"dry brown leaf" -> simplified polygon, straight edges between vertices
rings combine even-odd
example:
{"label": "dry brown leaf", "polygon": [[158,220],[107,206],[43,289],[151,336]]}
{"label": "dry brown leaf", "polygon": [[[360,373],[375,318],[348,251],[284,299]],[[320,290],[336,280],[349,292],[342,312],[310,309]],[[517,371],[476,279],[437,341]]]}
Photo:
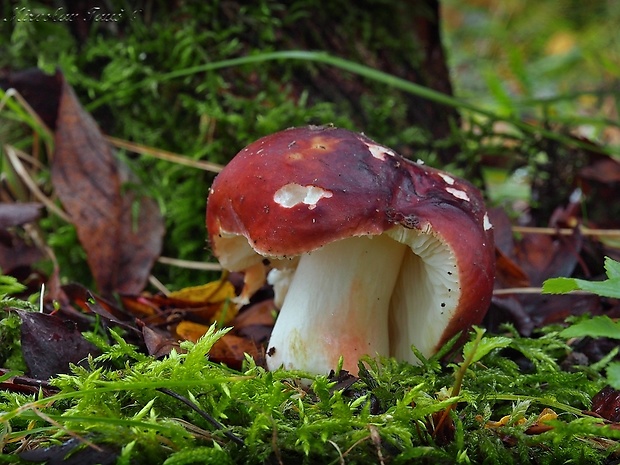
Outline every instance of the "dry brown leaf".
{"label": "dry brown leaf", "polygon": [[163,220],[155,202],[149,198],[139,196],[127,188],[130,176],[127,170],[115,156],[92,117],[81,107],[71,87],[63,78],[60,102],[56,124],[54,159],[52,165],[52,182],[63,205],[75,225],[80,242],[86,251],[88,263],[101,293],[109,297],[113,292],[128,293],[139,293],[146,283],[151,268],[160,251],[164,231]]}

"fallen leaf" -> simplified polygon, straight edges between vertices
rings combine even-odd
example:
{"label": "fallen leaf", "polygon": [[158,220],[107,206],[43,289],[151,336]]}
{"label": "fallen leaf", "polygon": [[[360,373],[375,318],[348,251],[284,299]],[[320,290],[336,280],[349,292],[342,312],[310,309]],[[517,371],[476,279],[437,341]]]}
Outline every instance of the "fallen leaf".
{"label": "fallen leaf", "polygon": [[[36,395],[41,391],[45,397],[56,393],[60,390],[46,381],[20,375],[17,372],[12,372],[12,370],[0,368],[0,390],[11,392],[18,392],[20,393]],[[8,378],[12,373],[16,374]]]}
{"label": "fallen leaf", "polygon": [[168,355],[174,348],[177,352],[181,352],[178,341],[172,338],[169,333],[164,333],[163,331],[159,331],[144,325],[142,329],[143,338],[149,355],[159,358]]}
{"label": "fallen leaf", "polygon": [[263,301],[253,304],[243,308],[231,323],[234,328],[235,334],[246,338],[260,345],[266,344],[271,334],[275,321],[275,315],[274,311],[275,307],[272,299],[268,299]]}
{"label": "fallen leaf", "polygon": [[55,148],[52,165],[52,181],[58,197],[75,225],[80,242],[86,251],[88,263],[102,295],[108,297],[115,292],[126,293],[138,293],[143,289],[153,264],[160,252],[164,230],[163,220],[155,202],[149,198],[139,196],[130,188],[131,178],[128,171],[115,156],[92,117],[81,107],[71,87],[63,80],[55,136]]}
{"label": "fallen leaf", "polygon": [[117,463],[118,457],[118,449],[113,445],[109,444],[105,444],[88,447],[84,447],[84,440],[80,438],[72,438],[61,444],[51,446],[46,448],[38,447],[31,450],[27,450],[19,453],[20,459],[29,462],[45,463],[45,465],[78,465],[89,464],[110,465]]}
{"label": "fallen leaf", "polygon": [[620,184],[620,163],[617,159],[607,156],[600,156],[601,158],[586,166],[581,169],[578,174],[578,179],[582,182],[581,187],[588,190],[591,188],[586,184],[589,182],[596,182],[602,184],[615,184],[617,189],[618,182]]}
{"label": "fallen leaf", "polygon": [[223,363],[232,368],[237,370],[241,369],[245,356],[245,352],[253,358],[257,365],[265,367],[266,366],[264,351],[249,339],[228,333],[226,334],[216,342],[209,353],[209,359],[214,362]]}
{"label": "fallen leaf", "polygon": [[562,236],[556,237],[540,234],[524,234],[522,238],[517,244],[516,261],[528,277],[533,286],[541,286],[545,279],[558,276],[570,276],[577,265],[582,242],[581,236]]}
{"label": "fallen leaf", "polygon": [[205,334],[208,330],[209,326],[188,321],[181,321],[176,327],[175,331],[179,338],[193,342],[197,342],[199,338]]}
{"label": "fallen leaf", "polygon": [[503,288],[527,287],[531,284],[529,278],[523,269],[513,260],[498,248],[496,248],[496,284],[500,284]]}
{"label": "fallen leaf", "polygon": [[[4,231],[0,230],[0,269],[3,273],[14,275],[19,268],[29,268],[37,262],[45,258],[44,252],[39,248],[18,235],[8,231]],[[31,275],[32,271],[28,269],[25,274]]]}
{"label": "fallen leaf", "polygon": [[53,75],[48,75],[36,68],[32,68],[24,70],[12,72],[10,71],[0,76],[0,88],[7,90],[12,87],[25,99],[46,125],[50,129],[55,130],[60,95],[60,91],[63,80],[62,74],[59,70]]}
{"label": "fallen leaf", "polygon": [[620,391],[614,389],[610,386],[606,386],[592,398],[592,406],[591,410],[605,419],[615,422],[620,422]]}
{"label": "fallen leaf", "polygon": [[229,281],[217,280],[203,285],[184,288],[178,291],[172,292],[168,295],[169,298],[190,301],[188,302],[205,303],[220,303],[235,297],[235,288]]}
{"label": "fallen leaf", "polygon": [[160,309],[158,304],[152,301],[151,297],[140,295],[136,296],[130,295],[121,295],[120,297],[124,308],[133,315],[139,318],[150,318],[156,316],[161,316],[161,319],[158,320],[160,323],[164,321],[165,317]]}
{"label": "fallen leaf", "polygon": [[201,304],[203,311],[199,313],[197,309],[191,310],[194,315],[198,314],[203,318],[210,322],[217,322],[221,324],[228,324],[237,315],[238,307],[232,302],[236,295],[235,288],[232,283],[226,280],[218,280],[204,285],[185,288],[169,294],[168,298],[183,301],[189,302],[193,304]]}
{"label": "fallen leaf", "polygon": [[22,353],[31,377],[39,379],[47,379],[60,373],[69,373],[69,364],[82,364],[89,354],[95,356],[100,354],[99,349],[85,339],[72,321],[65,320],[57,316],[40,313],[17,311],[21,319],[21,337]]}
{"label": "fallen leaf", "polygon": [[108,320],[114,322],[119,322],[123,324],[131,320],[131,316],[126,313],[118,307],[114,300],[110,300],[94,294],[84,286],[78,283],[70,283],[61,287],[64,293],[71,302],[86,312],[92,312],[98,314]]}
{"label": "fallen leaf", "polygon": [[235,329],[241,329],[245,327],[258,325],[273,326],[275,322],[275,305],[273,299],[267,299],[245,307],[237,316],[233,321]]}
{"label": "fallen leaf", "polygon": [[10,227],[19,226],[34,221],[40,217],[43,205],[39,203],[0,203],[0,229],[5,229]]}
{"label": "fallen leaf", "polygon": [[[0,203],[0,270],[5,273],[9,274],[13,274],[20,268],[29,268],[36,262],[43,259],[45,255],[41,249],[26,237],[18,231],[14,231],[13,228],[35,221],[41,214],[42,205],[38,203]],[[31,270],[27,270],[25,274],[32,275]]]}

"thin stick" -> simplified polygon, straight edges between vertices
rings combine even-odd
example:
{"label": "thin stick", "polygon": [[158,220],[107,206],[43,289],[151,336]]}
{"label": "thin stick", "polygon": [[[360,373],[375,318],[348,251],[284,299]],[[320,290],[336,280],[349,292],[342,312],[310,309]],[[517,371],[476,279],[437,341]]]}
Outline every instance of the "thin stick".
{"label": "thin stick", "polygon": [[153,275],[151,274],[148,279],[150,284],[161,292],[167,297],[170,293],[169,289],[157,278]]}
{"label": "thin stick", "polygon": [[571,228],[532,227],[521,226],[513,226],[512,228],[513,232],[528,234],[561,235],[573,235],[577,229],[582,235],[591,236],[620,237],[620,229],[600,229],[590,228],[583,226],[579,226],[575,229]]}
{"label": "thin stick", "polygon": [[222,269],[221,265],[217,263],[213,263],[193,261],[186,260],[169,257],[161,256],[156,260],[160,263],[177,267],[191,269],[210,271],[221,271]]}
{"label": "thin stick", "polygon": [[45,124],[38,114],[30,105],[27,101],[17,90],[13,88],[9,88],[5,93],[3,98],[0,102],[0,110],[1,112],[7,102],[10,98],[14,98],[26,111],[42,129],[43,129],[47,136],[52,137],[52,132],[49,127]]}
{"label": "thin stick", "polygon": [[[518,287],[516,288],[495,289],[493,292],[493,296],[499,296],[517,294],[543,294],[543,290],[541,287]],[[575,295],[591,295],[591,292],[583,291],[575,290],[577,291],[571,291],[566,294]],[[552,294],[544,293],[546,295],[554,295]]]}
{"label": "thin stick", "polygon": [[15,148],[9,145],[5,145],[4,148],[11,164],[20,178],[28,188],[33,195],[46,206],[46,208],[68,223],[72,223],[72,219],[41,191],[24,166],[21,162],[20,157],[22,152]]}
{"label": "thin stick", "polygon": [[[193,160],[187,157],[161,149],[146,146],[110,136],[104,136],[108,142],[118,148],[120,148],[144,155],[149,155],[164,160],[179,164],[211,172],[218,173],[223,169],[222,165],[206,161]],[[50,129],[32,108],[24,97],[14,88],[10,88],[5,92],[3,97],[0,101],[0,112],[6,106],[6,102],[12,98],[16,100],[42,129],[49,138],[53,137]],[[48,153],[53,153],[50,149]]]}
{"label": "thin stick", "polygon": [[35,407],[31,409],[34,413],[45,421],[51,424],[75,439],[83,443],[92,448],[98,452],[103,452],[103,449],[97,445],[93,443],[87,439],[68,429]]}
{"label": "thin stick", "polygon": [[161,149],[150,147],[109,136],[105,136],[105,139],[110,143],[118,148],[126,149],[139,154],[151,156],[156,158],[174,163],[199,169],[215,173],[219,173],[223,168],[223,166],[218,164],[206,161],[194,160],[184,156]]}
{"label": "thin stick", "polygon": [[215,427],[217,429],[221,431],[227,437],[239,445],[243,446],[245,445],[243,440],[228,430],[225,426],[194,403],[189,399],[167,388],[157,388],[157,390],[178,400],[196,412]]}

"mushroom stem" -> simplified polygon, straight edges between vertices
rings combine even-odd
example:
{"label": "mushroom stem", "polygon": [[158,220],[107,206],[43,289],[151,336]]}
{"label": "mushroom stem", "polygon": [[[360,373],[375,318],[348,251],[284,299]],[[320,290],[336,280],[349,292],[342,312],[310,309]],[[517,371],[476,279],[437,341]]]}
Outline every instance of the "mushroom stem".
{"label": "mushroom stem", "polygon": [[344,369],[356,374],[358,360],[363,354],[389,356],[388,313],[390,300],[407,246],[385,236],[363,236],[350,238],[331,243],[313,252],[302,255],[285,298],[269,342],[267,363],[270,370],[283,366],[289,369],[303,367],[308,371],[316,373],[327,373],[336,368],[340,357],[344,358]]}

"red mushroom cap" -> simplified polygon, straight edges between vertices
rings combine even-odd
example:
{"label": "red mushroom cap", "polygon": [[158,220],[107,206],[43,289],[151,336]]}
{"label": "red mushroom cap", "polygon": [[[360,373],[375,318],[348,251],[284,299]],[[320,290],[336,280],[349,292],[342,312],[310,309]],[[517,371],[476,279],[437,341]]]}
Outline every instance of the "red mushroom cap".
{"label": "red mushroom cap", "polygon": [[[457,289],[446,283],[447,291],[457,294],[454,307],[432,345],[434,350],[457,332],[480,322],[490,302],[494,273],[494,252],[492,232],[480,192],[471,184],[443,172],[406,159],[363,135],[344,129],[311,126],[285,130],[262,138],[244,148],[215,179],[208,198],[207,221],[210,244],[224,268],[236,271],[246,269],[266,258],[279,259],[303,255],[347,238],[388,234],[392,239],[410,246],[416,255],[429,253],[429,245],[418,237],[431,237],[445,246],[447,256],[453,257],[454,270],[445,272],[458,277]],[[416,341],[406,342],[407,347]]]}

